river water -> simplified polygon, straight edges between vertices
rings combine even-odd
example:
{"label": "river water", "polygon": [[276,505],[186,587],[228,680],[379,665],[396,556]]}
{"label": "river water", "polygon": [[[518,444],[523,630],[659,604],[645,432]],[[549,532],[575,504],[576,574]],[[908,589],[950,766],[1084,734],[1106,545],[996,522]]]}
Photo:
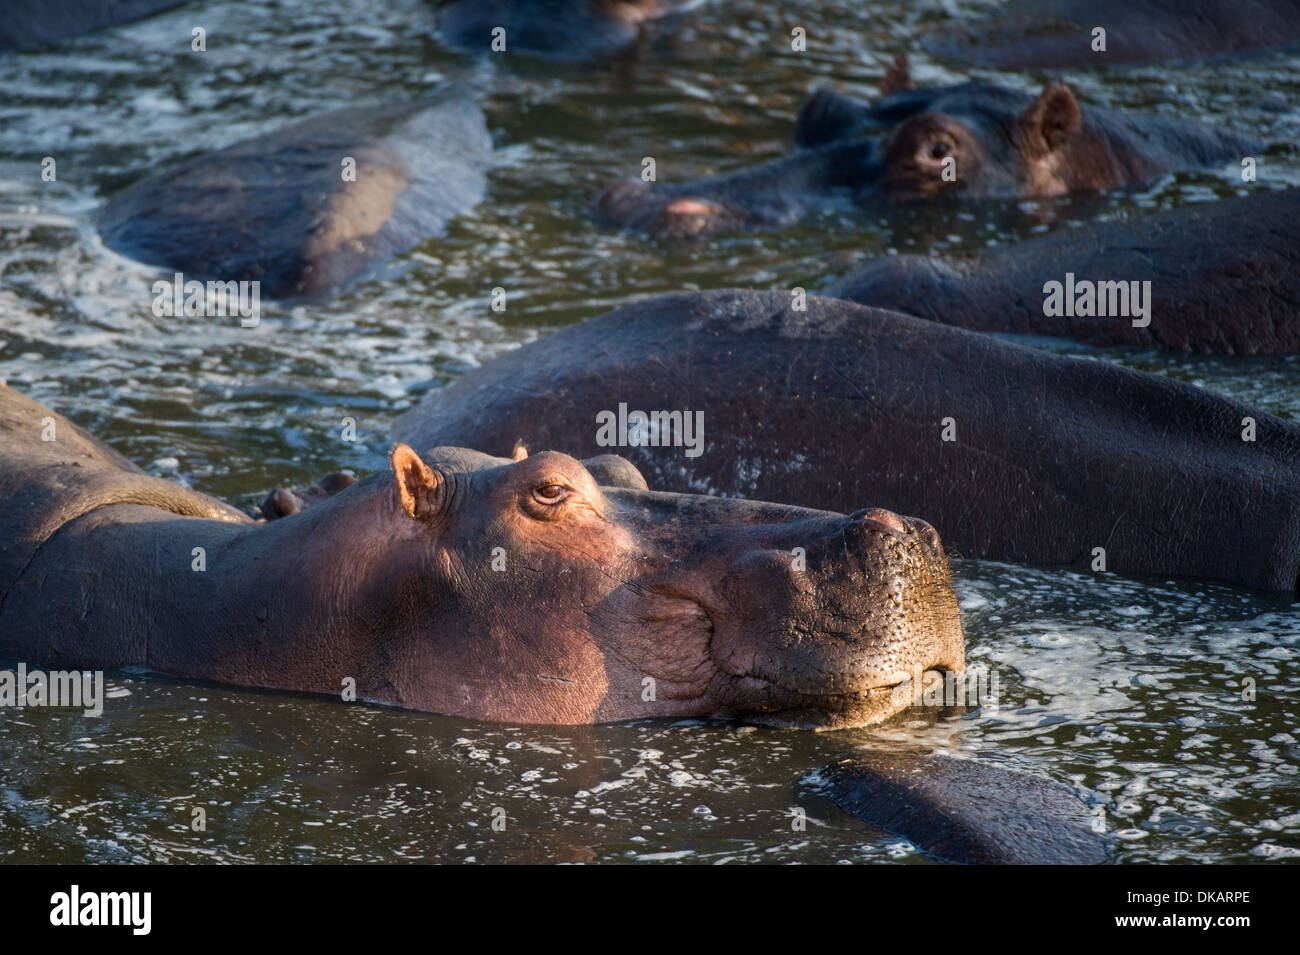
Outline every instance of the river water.
{"label": "river water", "polygon": [[[390,421],[425,394],[508,348],[632,300],[685,287],[821,288],[863,258],[890,250],[973,249],[1088,220],[1300,183],[1300,55],[1271,54],[1187,68],[1155,67],[1068,76],[1081,100],[1231,124],[1278,144],[1259,156],[1259,184],[1244,187],[1233,167],[1167,177],[1126,195],[1026,205],[1010,216],[975,206],[878,216],[835,206],[790,230],[665,245],[594,228],[583,212],[599,189],[656,155],[661,182],[738,169],[782,152],[801,98],[817,83],[869,95],[895,50],[908,50],[920,83],[970,76],[926,58],[915,42],[920,28],[980,3],[828,2],[795,6],[742,0],[705,6],[683,31],[610,66],[545,65],[451,54],[427,38],[425,9],[417,0],[243,3],[198,4],[53,49],[0,56],[0,378],[71,417],[154,473],[249,507],[274,485],[303,486],[329,470],[382,468]],[[181,683],[142,673],[110,674],[111,697],[100,719],[62,711],[0,710],[0,859],[11,861],[616,861],[925,862],[909,843],[843,816],[820,795],[815,770],[858,749],[918,744],[1081,787],[1103,814],[1120,862],[1259,862],[1300,857],[1300,788],[1297,784],[1300,620],[1294,600],[1222,586],[955,561],[970,655],[1000,678],[998,711],[903,717],[884,727],[816,734],[693,722],[570,728],[516,727]],[[103,249],[88,218],[103,197],[155,166],[224,145],[321,110],[423,94],[453,80],[478,92],[500,154],[485,203],[369,280],[314,305],[263,305],[262,324],[154,317],[151,271]],[[1290,418],[1300,415],[1300,370],[1295,359],[1199,358],[1036,344],[1197,382]],[[790,26],[808,28],[810,53],[790,51]],[[1001,81],[1037,89],[1045,77],[1008,72]],[[57,182],[40,181],[41,157],[57,158]],[[207,29],[207,53],[190,52],[192,27]],[[507,312],[490,310],[490,290],[508,289]],[[339,440],[343,418],[357,421],[357,441]],[[792,806],[809,814],[805,831],[792,826]]]}

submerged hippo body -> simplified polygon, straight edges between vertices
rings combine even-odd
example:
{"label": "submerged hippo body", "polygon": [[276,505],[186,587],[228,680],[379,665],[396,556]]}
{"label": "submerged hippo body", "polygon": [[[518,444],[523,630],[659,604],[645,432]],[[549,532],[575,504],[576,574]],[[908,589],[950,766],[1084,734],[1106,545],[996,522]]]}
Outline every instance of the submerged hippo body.
{"label": "submerged hippo body", "polygon": [[[1289,354],[1300,350],[1300,322],[1296,321],[1300,292],[1300,190],[1290,190],[1202,204],[1121,220],[1098,222],[959,258],[900,255],[876,260],[830,286],[823,294],[977,330],[1052,335],[1102,346],[1127,345],[1219,354]],[[1140,299],[1146,315],[1137,315],[1134,306]]]}
{"label": "submerged hippo body", "polygon": [[185,0],[32,0],[28,1],[6,4],[0,22],[0,51],[50,44],[59,44],[80,35],[134,21],[181,4]]}
{"label": "submerged hippo body", "polygon": [[900,56],[884,80],[881,98],[870,103],[821,88],[803,105],[796,125],[794,154],[751,170],[683,184],[653,186],[634,179],[613,185],[596,200],[593,213],[598,222],[661,236],[694,235],[751,225],[789,225],[836,191],[851,193],[858,202],[887,201],[927,197],[1028,198],[1113,188],[1142,182],[1165,173],[1239,159],[1262,147],[1257,141],[1199,124],[1161,116],[1123,115],[1092,107],[1080,107],[1067,87],[1053,84],[1036,95],[984,82],[916,89]]}
{"label": "submerged hippo body", "polygon": [[967,864],[1097,864],[1107,860],[1108,842],[1093,830],[1086,806],[1072,789],[1052,781],[1005,770],[993,765],[938,755],[880,752],[859,755],[820,770],[818,783],[832,802],[856,818],[904,837],[939,860]]}
{"label": "submerged hippo body", "polygon": [[514,52],[560,60],[590,59],[612,54],[636,41],[644,24],[696,5],[703,0],[434,0],[437,21],[436,34],[445,44],[469,51]]}
{"label": "submerged hippo body", "polygon": [[[789,293],[720,291],[657,297],[544,336],[435,391],[397,422],[392,435],[420,446],[454,442],[507,451],[518,439],[535,446],[566,446],[583,455],[613,450],[630,458],[656,487],[805,503],[840,510],[866,499],[898,512],[925,514],[951,550],[965,556],[1092,568],[1102,548],[1107,571],[1211,578],[1276,591],[1293,591],[1300,568],[1300,427],[1191,385],[1097,361],[1067,358],[962,329],[836,300],[809,298],[806,312],[792,311]],[[674,438],[683,434],[662,413],[689,411],[699,453]],[[633,429],[631,412],[661,413],[657,422]],[[1247,417],[1255,420],[1255,442],[1241,440]],[[611,416],[629,419],[628,427],[606,428]]]}
{"label": "submerged hippo body", "polygon": [[[1295,0],[1012,0],[993,15],[956,22],[924,37],[921,44],[934,55],[997,69],[1057,69],[1174,61],[1300,44],[1300,9]],[[1105,50],[1095,49],[1094,29],[1105,29]]]}
{"label": "submerged hippo body", "polygon": [[359,698],[471,718],[543,723],[579,723],[659,716],[738,717],[779,725],[831,727],[876,721],[905,707],[913,668],[959,672],[965,660],[957,609],[939,539],[925,522],[874,509],[849,516],[765,503],[651,492],[628,462],[607,455],[585,465],[558,452],[502,459],[452,447],[417,453],[398,445],[388,472],[373,474],[297,516],[258,524],[210,498],[143,474],[110,449],[36,402],[0,385],[0,654],[63,670],[135,666],[233,685],[337,694],[353,679]]}
{"label": "submerged hippo body", "polygon": [[112,197],[98,215],[104,244],[129,257],[182,272],[187,280],[260,281],[262,296],[285,298],[318,294],[358,275],[368,266],[441,232],[449,219],[480,202],[493,151],[481,111],[465,91],[453,87],[419,103],[345,109],[309,119],[148,176]]}

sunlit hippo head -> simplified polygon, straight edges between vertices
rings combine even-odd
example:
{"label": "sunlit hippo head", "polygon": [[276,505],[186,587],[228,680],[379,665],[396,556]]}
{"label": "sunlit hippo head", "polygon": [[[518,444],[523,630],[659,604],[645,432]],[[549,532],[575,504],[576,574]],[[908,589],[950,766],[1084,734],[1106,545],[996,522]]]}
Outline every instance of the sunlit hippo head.
{"label": "sunlit hippo head", "polygon": [[335,539],[357,538],[352,611],[380,615],[384,635],[367,668],[382,667],[388,702],[460,716],[514,722],[583,723],[655,717],[735,718],[776,725],[827,728],[876,722],[902,709],[910,697],[891,692],[918,670],[960,671],[964,664],[963,638],[946,560],[935,530],[922,521],[875,508],[848,515],[752,501],[649,491],[631,462],[609,455],[583,462],[554,451],[501,459],[462,449],[438,448],[421,455],[398,444],[388,474],[373,475],[290,521],[313,519]]}
{"label": "sunlit hippo head", "polygon": [[1084,115],[1069,87],[1051,83],[1036,94],[985,82],[967,82],[946,86],[916,88],[903,57],[898,57],[887,73],[880,98],[871,101],[852,98],[825,88],[815,91],[802,107],[796,122],[795,145],[807,149],[856,144],[859,152],[849,183],[859,199],[880,198],[893,200],[949,194],[976,197],[1027,198],[1065,193],[1074,188],[1119,184],[1126,177],[1092,135],[1079,136]]}

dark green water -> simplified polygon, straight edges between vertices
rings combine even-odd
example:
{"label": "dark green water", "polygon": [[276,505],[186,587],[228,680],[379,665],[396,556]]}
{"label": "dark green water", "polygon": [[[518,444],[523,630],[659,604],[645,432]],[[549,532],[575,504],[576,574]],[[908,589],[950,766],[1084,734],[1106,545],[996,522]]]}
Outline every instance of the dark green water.
{"label": "dark green water", "polygon": [[[870,94],[895,50],[908,50],[921,82],[962,77],[919,53],[914,36],[943,6],[900,2],[775,5],[748,0],[706,6],[683,35],[611,68],[503,63],[449,55],[423,36],[420,3],[201,3],[53,50],[0,56],[0,377],[86,426],[152,471],[248,507],[275,484],[299,486],[332,469],[382,467],[390,420],[426,393],[508,348],[633,299],[688,287],[819,288],[865,257],[892,249],[974,248],[1084,221],[1240,193],[1235,168],[1168,177],[1123,197],[1030,204],[993,224],[981,210],[956,206],[938,218],[903,209],[883,220],[845,207],[786,231],[667,246],[596,229],[583,215],[590,198],[654,154],[662,182],[742,167],[781,153],[802,96],[819,82]],[[501,726],[118,674],[103,718],[0,709],[0,858],[12,861],[470,860],[923,861],[907,844],[838,814],[802,779],[853,749],[915,742],[1087,788],[1104,809],[1122,861],[1262,861],[1300,857],[1299,619],[1293,602],[1221,586],[1094,576],[957,561],[970,656],[998,673],[1003,697],[997,713],[905,717],[885,727],[815,735],[693,723],[546,729]],[[155,165],[214,148],[319,110],[424,93],[451,79],[478,90],[501,154],[487,202],[374,280],[350,287],[326,304],[264,308],[260,327],[157,318],[150,310],[153,273],[102,249],[87,218],[103,196]],[[1260,156],[1260,189],[1299,184],[1300,56],[1282,53],[1188,69],[1157,67],[1068,77],[1082,100],[1233,124],[1281,144]],[[1197,382],[1290,417],[1300,416],[1300,369],[1294,359],[1210,359],[1128,352],[1107,359]],[[789,51],[792,24],[809,29],[810,53]],[[506,313],[491,312],[488,294],[498,284],[510,294]],[[40,182],[40,157],[58,158],[58,183]],[[208,53],[189,52],[190,28],[208,29]],[[1045,77],[1004,73],[1002,80],[1035,89]],[[358,441],[339,440],[343,417],[357,420]],[[807,831],[792,831],[791,806],[809,812]],[[206,832],[190,829],[195,807],[207,812]],[[1256,701],[1241,701],[1242,679],[1256,681]],[[506,832],[491,829],[495,809],[507,813]]]}

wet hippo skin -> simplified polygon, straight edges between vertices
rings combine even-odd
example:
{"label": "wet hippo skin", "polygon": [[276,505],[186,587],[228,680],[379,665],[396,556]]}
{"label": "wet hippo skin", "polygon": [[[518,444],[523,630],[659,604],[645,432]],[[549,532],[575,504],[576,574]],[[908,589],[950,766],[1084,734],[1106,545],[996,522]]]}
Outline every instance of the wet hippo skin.
{"label": "wet hippo skin", "polygon": [[[922,46],[936,56],[999,69],[1059,69],[1162,62],[1300,44],[1300,7],[1295,0],[1012,0],[990,16],[957,21],[923,37]],[[1093,31],[1097,26],[1106,30],[1106,51],[1093,51]]]}
{"label": "wet hippo skin", "polygon": [[186,0],[25,0],[4,4],[0,21],[0,51],[50,44],[59,44],[77,36],[141,19],[157,12],[181,5]]}
{"label": "wet hippo skin", "polygon": [[[1068,358],[967,330],[837,300],[808,298],[806,312],[793,312],[789,292],[714,291],[656,297],[555,332],[504,355],[434,392],[396,422],[392,436],[416,445],[471,444],[505,454],[519,439],[531,447],[567,447],[584,456],[614,450],[633,461],[653,488],[757,497],[845,511],[866,500],[895,511],[926,515],[950,550],[964,556],[1091,568],[1096,548],[1105,548],[1106,571],[1210,578],[1268,590],[1293,591],[1300,566],[1300,427],[1193,385],[1096,361]],[[597,443],[599,415],[621,406],[644,411],[685,410],[703,413],[703,453],[687,458],[683,447],[608,447]],[[1242,441],[1244,418],[1255,420],[1255,442]]]}
{"label": "wet hippo skin", "polygon": [[[260,281],[263,296],[282,298],[317,295],[357,276],[368,266],[441,233],[450,218],[475,206],[485,193],[485,174],[492,161],[492,146],[481,111],[467,92],[454,86],[417,103],[352,108],[316,116],[148,176],[113,196],[99,212],[98,223],[105,245],[129,257],[182,272],[187,280]],[[344,180],[344,159],[355,159],[355,181]]]}
{"label": "wet hippo skin", "polygon": [[[1291,354],[1300,349],[1300,190],[1287,190],[1086,224],[965,257],[892,256],[878,259],[829,286],[823,294],[976,330],[1051,335],[1102,346],[1127,345],[1216,354]],[[1079,283],[1149,282],[1148,324],[1138,326],[1107,304],[1107,316],[1044,314],[1045,284],[1057,281],[1065,295],[1067,272]]]}
{"label": "wet hippo skin", "polygon": [[0,655],[62,669],[140,666],[171,675],[234,685],[337,695],[353,681],[356,698],[476,719],[577,724],[650,717],[734,717],[777,726],[829,728],[877,722],[909,706],[910,694],[896,692],[917,670],[956,673],[964,668],[964,644],[946,557],[935,531],[923,521],[873,508],[847,515],[774,504],[650,491],[630,463],[601,456],[587,465],[557,451],[497,458],[461,448],[393,449],[389,469],[346,486],[299,514],[260,524],[203,495],[147,475],[65,419],[11,389],[0,386]]}
{"label": "wet hippo skin", "polygon": [[855,756],[821,770],[826,795],[839,807],[860,820],[904,837],[939,860],[968,864],[1089,865],[1106,861],[1108,850],[1105,838],[1091,830],[1088,809],[1073,790],[1060,784],[964,759],[903,753],[870,753]]}
{"label": "wet hippo skin", "polygon": [[693,182],[653,185],[636,179],[616,183],[598,197],[591,212],[599,224],[628,228],[656,237],[699,235],[746,226],[786,226],[840,192],[863,204],[923,199],[1030,198],[1110,189],[1140,183],[1169,172],[1213,165],[1256,154],[1263,144],[1237,133],[1165,116],[1116,113],[1096,107],[1079,105],[1068,87],[1052,83],[1036,94],[981,81],[917,89],[900,55],[885,76],[880,98],[868,102],[826,89],[817,90],[802,107],[796,122],[793,154],[755,168]]}

